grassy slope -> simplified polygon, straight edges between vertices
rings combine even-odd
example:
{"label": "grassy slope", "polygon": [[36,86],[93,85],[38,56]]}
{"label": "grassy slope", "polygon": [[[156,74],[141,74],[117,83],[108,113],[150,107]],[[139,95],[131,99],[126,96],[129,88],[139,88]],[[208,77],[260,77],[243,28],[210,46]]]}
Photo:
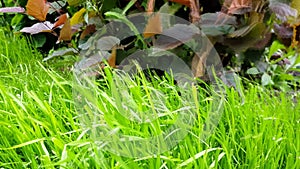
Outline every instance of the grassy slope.
{"label": "grassy slope", "polygon": [[[199,139],[200,131],[199,127],[196,123],[191,133],[182,141],[170,151],[159,156],[140,159],[134,159],[117,156],[107,152],[99,151],[79,126],[72,96],[72,73],[63,73],[60,69],[47,67],[45,63],[40,62],[41,56],[27,45],[25,39],[6,36],[0,32],[0,141],[0,167],[9,168],[53,168],[58,166],[69,168],[175,168],[181,166],[185,168],[207,168],[215,163],[214,168],[286,168],[291,169],[300,167],[300,104],[293,103],[289,97],[282,94],[278,97],[273,96],[259,87],[250,85],[245,92],[245,101],[243,105],[236,91],[228,89],[227,93],[228,97],[225,107],[225,111],[216,131],[209,139],[204,141]],[[200,113],[206,110],[206,106],[210,104],[209,100],[201,101]],[[200,156],[199,152],[209,149],[213,150]],[[210,148],[221,148],[216,150]]]}

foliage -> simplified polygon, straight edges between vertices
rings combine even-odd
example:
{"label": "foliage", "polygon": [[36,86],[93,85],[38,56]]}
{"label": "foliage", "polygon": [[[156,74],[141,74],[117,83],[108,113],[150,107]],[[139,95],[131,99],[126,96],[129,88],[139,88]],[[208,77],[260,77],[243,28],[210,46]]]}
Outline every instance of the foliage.
{"label": "foliage", "polygon": [[[8,36],[1,32],[0,37],[0,118],[0,168],[7,168],[253,168],[257,167],[268,168],[284,168],[288,169],[299,168],[300,164],[299,157],[300,148],[299,129],[300,110],[299,95],[292,100],[291,94],[277,93],[272,90],[265,90],[261,87],[248,84],[244,93],[245,97],[243,103],[237,91],[227,88],[227,101],[224,114],[214,134],[206,141],[198,137],[202,134],[201,127],[203,114],[211,106],[212,98],[207,96],[205,91],[199,90],[199,110],[196,123],[192,127],[189,135],[171,150],[159,155],[136,159],[123,157],[104,151],[89,138],[89,132],[82,130],[80,125],[72,96],[72,72],[68,71],[63,72],[59,69],[40,61],[42,57],[38,52],[33,53],[25,38]],[[139,131],[139,127],[131,130],[143,135],[147,131]],[[145,88],[151,88],[151,84],[145,81]],[[171,88],[159,88],[166,93]],[[105,92],[97,89],[98,94]],[[121,126],[120,120],[116,125]],[[113,118],[122,119],[117,116]],[[167,84],[174,87],[174,84]],[[107,101],[112,97],[108,97]]]}
{"label": "foliage", "polygon": [[299,90],[299,83],[300,79],[299,75],[300,61],[297,52],[291,49],[287,49],[284,45],[277,41],[274,41],[270,47],[267,51],[267,52],[261,60],[255,62],[254,67],[248,69],[245,73],[252,75],[251,78],[261,78],[261,82],[263,86],[270,86],[281,90],[282,91],[295,90]]}
{"label": "foliage", "polygon": [[[300,18],[299,20],[300,6],[298,0],[291,0],[287,1],[279,0],[235,0],[213,1],[209,5],[205,1],[191,0],[174,0],[159,2],[153,0],[143,1],[139,1],[135,0],[127,2],[114,0],[88,1],[74,0],[48,1],[42,0],[21,0],[14,4],[7,1],[0,10],[8,20],[12,28],[16,31],[31,34],[36,47],[42,48],[46,53],[50,52],[45,61],[58,56],[69,55],[77,55],[91,47],[98,38],[91,35],[104,26],[108,21],[118,21],[123,22],[129,26],[132,31],[137,31],[135,27],[126,17],[127,14],[142,12],[146,12],[150,13],[155,11],[177,15],[187,20],[200,27],[203,33],[208,36],[212,43],[220,54],[224,66],[230,65],[232,70],[238,70],[241,75],[246,73],[249,68],[256,64],[260,64],[263,62],[268,65],[266,71],[260,71],[264,85],[276,84],[291,78],[290,69],[294,72],[292,76],[298,76],[299,68],[298,63],[299,31]],[[135,51],[151,47],[158,40],[161,33],[168,31],[173,34],[177,34],[184,29],[176,27],[164,27],[165,22],[160,21],[160,16],[156,15],[151,17],[145,26],[143,35],[138,35],[132,41],[134,45],[118,43],[117,46],[127,46],[126,51],[117,48],[112,51],[112,47],[103,57],[95,56],[94,63],[88,62],[91,66],[99,63],[106,59],[114,68],[117,63],[112,62],[118,62]],[[202,77],[205,75],[204,62],[206,56],[201,56],[201,60],[196,54],[190,53],[188,48],[180,43],[172,41],[161,47],[167,50],[175,51],[183,55],[179,55],[191,66],[196,77]],[[290,59],[294,60],[293,65],[285,68],[276,65],[274,61],[270,61],[270,57],[265,58],[261,53],[266,53],[273,41],[278,41],[285,45],[285,51],[297,50],[294,54],[288,53],[280,56],[279,60]],[[188,41],[193,36],[195,32],[191,32],[192,36],[181,37],[183,41]],[[249,53],[253,54],[252,56],[246,55]],[[90,57],[93,55],[88,55],[84,57]],[[249,71],[254,71],[255,67]],[[293,77],[293,79],[298,79],[298,77]]]}

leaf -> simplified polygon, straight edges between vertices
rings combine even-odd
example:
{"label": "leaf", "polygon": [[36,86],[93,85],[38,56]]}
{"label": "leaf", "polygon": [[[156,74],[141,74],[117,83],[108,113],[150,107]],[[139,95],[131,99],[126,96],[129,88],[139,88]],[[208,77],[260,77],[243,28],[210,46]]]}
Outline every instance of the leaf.
{"label": "leaf", "polygon": [[79,62],[75,65],[75,68],[79,70],[84,70],[86,69],[91,68],[100,64],[104,62],[103,61],[104,59],[108,59],[111,55],[109,52],[105,51],[100,51],[96,53],[89,57],[85,57]]}
{"label": "leaf", "polygon": [[237,52],[241,52],[244,51],[249,48],[253,47],[256,43],[262,39],[262,35],[264,34],[266,29],[266,25],[264,23],[258,22],[249,33],[244,36],[237,38],[230,38],[224,39],[223,44],[230,47]]}
{"label": "leaf", "polygon": [[116,68],[116,60],[117,52],[116,47],[113,47],[111,54],[107,61],[109,66],[114,68],[115,66]]}
{"label": "leaf", "polygon": [[250,24],[243,27],[229,34],[228,37],[233,38],[242,37],[246,35],[258,24],[260,23],[257,22],[252,22],[254,23],[250,23]]}
{"label": "leaf", "polygon": [[284,3],[277,2],[275,3],[270,3],[269,7],[272,12],[276,14],[276,17],[282,21],[283,22],[287,21],[288,16],[289,17],[293,17],[296,18],[298,14],[297,10]]}
{"label": "leaf", "polygon": [[262,14],[255,13],[251,13],[250,18],[250,19],[249,23],[245,26],[235,31],[228,35],[228,37],[233,38],[246,36],[248,34],[259,24],[262,24],[264,15]]}
{"label": "leaf", "polygon": [[193,76],[196,77],[203,77],[205,73],[205,69],[206,57],[199,57],[199,56],[195,54],[192,60],[192,68]]}
{"label": "leaf", "polygon": [[67,20],[61,30],[60,33],[58,40],[58,42],[63,41],[70,41],[72,38],[72,30],[70,22],[70,20]]}
{"label": "leaf", "polygon": [[86,27],[80,35],[80,39],[82,40],[86,38],[87,36],[92,34],[92,33],[96,32],[96,25],[94,24],[90,24],[92,25],[87,25]]}
{"label": "leaf", "polygon": [[36,34],[32,36],[33,40],[33,43],[36,48],[41,47],[46,43],[46,35],[44,34]]}
{"label": "leaf", "polygon": [[41,23],[37,23],[33,25],[30,27],[25,27],[19,31],[21,32],[33,34],[35,34],[43,32],[52,32],[53,24],[48,21]]}
{"label": "leaf", "polygon": [[216,36],[225,35],[233,32],[234,31],[234,27],[230,25],[215,26],[211,25],[205,25],[201,26],[201,29],[206,36]]}
{"label": "leaf", "polygon": [[192,39],[193,39],[193,37],[200,34],[200,30],[196,27],[193,25],[179,24],[175,24],[174,26],[170,28],[163,31],[162,33],[155,42],[154,45],[156,47],[167,50],[170,49],[176,48],[178,46]]}
{"label": "leaf", "polygon": [[24,13],[25,11],[26,10],[22,7],[2,7],[4,8],[0,8],[0,12],[3,13]]}
{"label": "leaf", "polygon": [[192,64],[191,66],[194,77],[200,77],[204,78],[206,68],[207,64],[207,59],[210,55],[214,47],[213,45],[209,43],[205,43],[202,48],[201,51],[202,52],[195,53],[195,54],[192,60]]}
{"label": "leaf", "polygon": [[67,1],[70,7],[71,6],[77,6],[84,2],[83,0],[67,0]]}
{"label": "leaf", "polygon": [[86,11],[86,9],[84,8],[82,8],[72,16],[71,20],[70,24],[71,22],[71,25],[75,25],[83,22],[84,20],[84,14]]}
{"label": "leaf", "polygon": [[252,0],[232,0],[232,1],[228,9],[228,13],[231,14],[242,15],[251,11],[252,9]]}
{"label": "leaf", "polygon": [[11,147],[0,148],[1,151],[6,150],[10,150],[24,147],[28,145],[30,145],[34,143],[40,142],[46,140],[46,138],[39,138],[37,139],[28,141],[17,145],[15,145]]}
{"label": "leaf", "polygon": [[249,69],[245,72],[248,74],[255,75],[260,73],[256,67],[253,67]]}
{"label": "leaf", "polygon": [[293,35],[293,28],[289,25],[285,24],[281,24],[281,25],[275,23],[273,27],[274,31],[279,38],[283,38],[292,39]]}
{"label": "leaf", "polygon": [[217,12],[215,13],[206,13],[201,15],[201,19],[200,21],[201,25],[237,25],[237,18],[234,16],[229,15],[221,12]]}
{"label": "leaf", "polygon": [[58,27],[62,25],[66,22],[68,18],[67,13],[60,15],[57,19],[57,20],[54,24],[54,28]]}
{"label": "leaf", "polygon": [[223,35],[231,33],[235,30],[235,25],[237,24],[236,19],[236,17],[225,14],[221,12],[216,12],[218,13],[206,13],[201,16],[200,24],[203,33],[208,36],[216,36]]}
{"label": "leaf", "polygon": [[145,28],[143,34],[144,37],[147,38],[151,37],[157,34],[161,34],[162,32],[162,26],[160,18],[160,14],[158,13],[156,13],[151,16],[150,17],[148,20]]}
{"label": "leaf", "polygon": [[119,44],[120,44],[120,39],[116,38],[118,37],[110,36],[105,36],[103,37],[98,40],[96,45],[98,50],[105,51],[112,50],[113,48],[114,47]]}
{"label": "leaf", "polygon": [[67,55],[71,55],[78,54],[77,50],[76,50],[73,48],[62,48],[64,49],[60,49],[55,51],[51,54],[49,54],[45,59],[44,57],[43,61],[46,61],[55,57],[63,56]]}
{"label": "leaf", "polygon": [[261,82],[263,86],[269,85],[273,85],[274,83],[272,80],[271,76],[266,73],[265,73],[262,75]]}
{"label": "leaf", "polygon": [[272,56],[273,55],[277,52],[282,49],[285,49],[286,47],[278,41],[274,41],[271,46],[269,50],[268,59],[270,60]]}
{"label": "leaf", "polygon": [[48,2],[45,0],[28,0],[26,7],[26,10],[27,14],[39,20],[40,21],[44,21],[46,20],[46,16],[48,12],[49,8],[49,5],[45,2]]}
{"label": "leaf", "polygon": [[298,17],[300,13],[300,1],[298,0],[292,0],[291,5],[290,6],[298,11]]}
{"label": "leaf", "polygon": [[180,164],[179,164],[177,168],[181,168],[191,163],[194,163],[196,159],[197,160],[199,158],[200,158],[205,155],[206,155],[210,152],[217,150],[222,150],[222,148],[209,148],[211,149],[207,149],[200,152],[196,154],[192,157],[188,159]]}

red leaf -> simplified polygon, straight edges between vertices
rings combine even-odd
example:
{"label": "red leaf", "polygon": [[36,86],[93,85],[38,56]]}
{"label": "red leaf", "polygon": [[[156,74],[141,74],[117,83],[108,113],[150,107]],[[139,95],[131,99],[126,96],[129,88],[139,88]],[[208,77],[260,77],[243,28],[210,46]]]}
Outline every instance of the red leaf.
{"label": "red leaf", "polygon": [[33,25],[30,27],[25,27],[19,31],[21,32],[33,34],[37,34],[43,32],[52,32],[53,24],[48,21],[47,21],[43,23],[37,23]]}
{"label": "red leaf", "polygon": [[72,38],[72,30],[70,22],[70,20],[67,20],[61,30],[60,33],[58,40],[59,41],[70,41]]}
{"label": "red leaf", "polygon": [[155,35],[156,34],[160,34],[162,31],[162,26],[159,13],[156,13],[148,19],[147,25],[146,25],[144,30],[143,35],[145,38],[148,38]]}
{"label": "red leaf", "polygon": [[81,41],[83,39],[89,35],[90,35],[95,32],[96,32],[96,25],[92,24],[91,25],[87,25],[86,27],[81,34],[80,37]]}
{"label": "red leaf", "polygon": [[48,2],[45,0],[28,0],[26,7],[26,10],[27,14],[39,20],[40,21],[44,21],[46,20],[46,16],[48,12],[49,8],[49,5],[45,2]]}
{"label": "red leaf", "polygon": [[3,7],[5,8],[0,8],[0,12],[3,13],[24,13],[25,11],[25,9],[21,7]]}
{"label": "red leaf", "polygon": [[58,27],[58,26],[62,25],[66,22],[67,18],[68,18],[66,13],[61,15],[60,15],[57,20],[54,24],[54,28]]}
{"label": "red leaf", "polygon": [[190,0],[169,0],[169,1],[178,3],[189,7],[190,5]]}

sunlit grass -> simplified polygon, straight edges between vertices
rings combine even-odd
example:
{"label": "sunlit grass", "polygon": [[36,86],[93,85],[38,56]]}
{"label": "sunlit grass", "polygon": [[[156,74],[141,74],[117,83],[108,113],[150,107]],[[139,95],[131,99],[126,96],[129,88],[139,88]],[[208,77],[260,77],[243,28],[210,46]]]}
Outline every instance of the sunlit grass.
{"label": "sunlit grass", "polygon": [[[28,45],[26,39],[9,36],[0,33],[0,139],[0,167],[7,168],[126,168],[241,168],[280,168],[295,169],[300,167],[300,104],[291,98],[291,96],[283,93],[278,94],[254,85],[248,84],[245,88],[243,101],[234,89],[226,89],[226,99],[222,116],[218,126],[214,133],[206,140],[201,139],[203,121],[207,112],[211,109],[214,98],[201,88],[197,89],[199,97],[191,99],[196,109],[196,118],[193,125],[188,126],[190,130],[187,136],[169,151],[165,152],[160,155],[155,155],[137,158],[122,157],[103,149],[91,136],[91,130],[82,127],[80,119],[81,114],[76,107],[73,95],[73,80],[71,71],[63,71],[54,64],[41,63],[42,56]],[[183,106],[183,102],[179,101],[180,96],[176,91],[176,86],[163,80],[150,83],[144,79],[140,79],[141,84],[126,77],[117,84],[125,82],[130,86],[123,85],[124,94],[129,94],[133,98],[125,103],[129,107],[138,109],[142,112],[151,109],[165,109],[166,114],[161,114],[162,118],[153,125],[139,125],[117,114],[118,101],[111,83],[107,82],[109,87],[98,88],[92,89],[102,102],[95,102],[95,106],[106,113],[106,119],[112,127],[121,128],[122,132],[140,137],[147,137],[151,134],[157,134],[164,131],[158,131],[165,129],[163,125],[172,124],[177,117],[170,115]],[[151,97],[147,97],[146,91],[159,91],[166,94],[171,93],[173,98],[167,100],[165,105],[159,102],[160,106],[151,105]]]}

